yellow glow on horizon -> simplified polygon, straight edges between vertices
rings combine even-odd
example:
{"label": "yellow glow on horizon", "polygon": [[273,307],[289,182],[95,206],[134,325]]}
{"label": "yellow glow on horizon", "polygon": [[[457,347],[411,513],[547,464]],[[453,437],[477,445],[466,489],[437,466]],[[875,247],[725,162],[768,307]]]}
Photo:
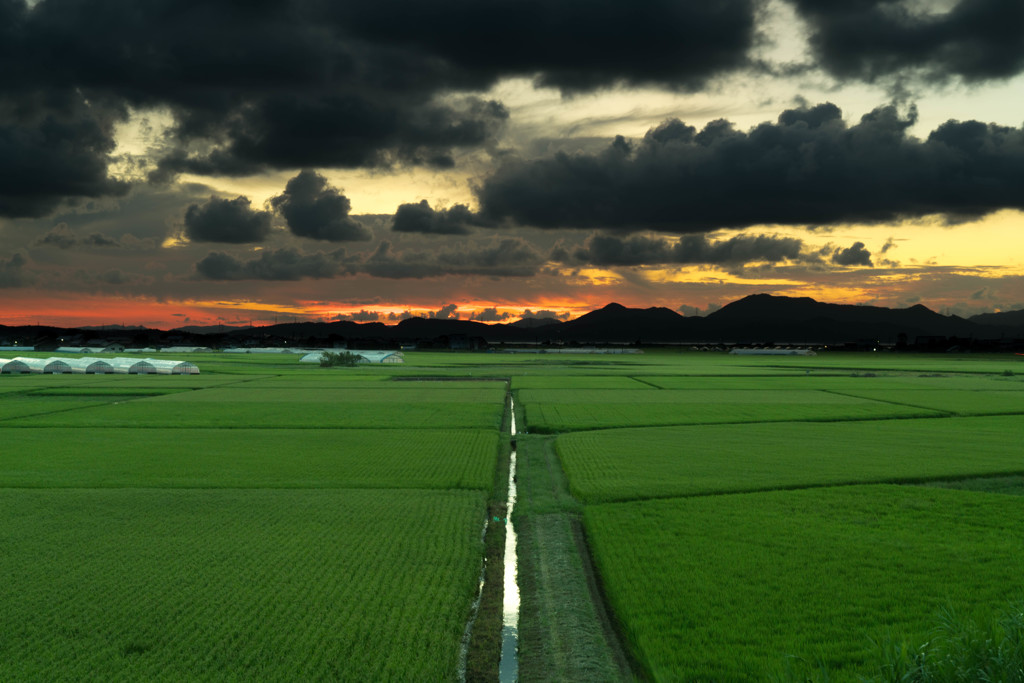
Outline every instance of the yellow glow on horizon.
{"label": "yellow glow on horizon", "polygon": [[562,269],[562,274],[566,281],[574,285],[591,286],[615,286],[623,283],[624,279],[622,275],[612,270],[593,267],[587,267],[574,270]]}

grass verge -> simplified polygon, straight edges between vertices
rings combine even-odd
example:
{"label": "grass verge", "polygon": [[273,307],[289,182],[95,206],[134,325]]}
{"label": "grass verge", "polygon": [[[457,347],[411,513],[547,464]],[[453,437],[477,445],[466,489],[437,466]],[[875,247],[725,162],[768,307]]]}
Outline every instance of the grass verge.
{"label": "grass verge", "polygon": [[521,597],[519,660],[519,680],[540,681],[564,681],[568,680],[609,681],[631,680],[633,676],[597,590],[580,526],[580,504],[570,496],[550,437],[524,436],[518,442],[518,496],[515,520],[518,537],[519,580]]}

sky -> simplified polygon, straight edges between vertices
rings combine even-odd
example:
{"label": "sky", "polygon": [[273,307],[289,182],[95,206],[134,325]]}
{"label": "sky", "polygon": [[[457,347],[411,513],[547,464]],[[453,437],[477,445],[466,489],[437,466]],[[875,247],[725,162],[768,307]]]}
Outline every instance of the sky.
{"label": "sky", "polygon": [[181,326],[343,320],[393,322],[412,316],[510,322],[525,317],[573,318],[611,302],[702,315],[749,294],[762,293],[897,308],[919,305],[962,316],[1024,307],[1024,7],[1020,0],[467,0],[332,2],[325,0],[37,0],[0,0],[0,324]]}

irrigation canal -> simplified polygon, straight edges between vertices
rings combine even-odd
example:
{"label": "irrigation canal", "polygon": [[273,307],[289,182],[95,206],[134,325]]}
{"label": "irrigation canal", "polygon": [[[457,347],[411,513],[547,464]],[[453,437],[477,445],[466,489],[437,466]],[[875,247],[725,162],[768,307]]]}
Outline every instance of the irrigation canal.
{"label": "irrigation canal", "polygon": [[511,449],[508,482],[504,560],[502,649],[499,670],[499,683],[514,683],[518,681],[518,628],[520,601],[520,595],[517,580],[517,539],[512,520],[517,491],[516,484],[516,427],[513,398],[509,398]]}

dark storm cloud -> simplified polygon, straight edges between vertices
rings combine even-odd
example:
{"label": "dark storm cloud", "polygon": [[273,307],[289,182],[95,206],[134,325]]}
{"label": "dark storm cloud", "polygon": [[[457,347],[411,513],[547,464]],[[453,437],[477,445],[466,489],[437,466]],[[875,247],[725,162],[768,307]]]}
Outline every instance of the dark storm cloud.
{"label": "dark storm cloud", "polygon": [[[399,0],[376,3],[326,3],[297,0],[205,3],[156,0],[131,4],[101,0],[43,0],[30,6],[18,0],[0,0],[0,169],[22,169],[16,184],[0,188],[0,216],[48,215],[65,197],[94,197],[123,193],[124,186],[109,177],[107,156],[114,148],[111,123],[125,120],[129,111],[168,110],[174,120],[151,178],[167,182],[180,173],[242,176],[272,169],[381,167],[397,163],[446,168],[455,164],[460,151],[493,146],[509,115],[503,104],[472,95],[509,76],[524,76],[572,93],[620,84],[652,84],[680,89],[697,89],[713,77],[745,66],[757,38],[755,22],[761,0],[718,0],[713,3],[664,0],[596,4],[577,0],[501,0],[493,4],[455,0],[427,3]],[[39,103],[30,117],[22,105],[32,99]]]}
{"label": "dark storm cloud", "polygon": [[440,167],[452,166],[455,150],[487,144],[509,115],[501,104],[470,96],[450,97],[493,81],[494,74],[479,76],[408,43],[367,39],[352,26],[350,19],[324,3],[306,2],[201,3],[154,0],[125,9],[124,5],[97,0],[44,0],[14,23],[21,52],[11,51],[9,61],[17,61],[20,85],[26,89],[42,86],[73,90],[138,108],[166,107],[175,117],[169,141],[174,147],[159,163],[153,179],[168,180],[178,173],[244,175],[274,168],[383,166],[394,161]]}
{"label": "dark storm cloud", "polygon": [[718,0],[714,2],[690,2],[679,0],[642,0],[626,3],[596,3],[583,0],[500,0],[484,3],[467,0],[442,0],[425,4],[416,0],[381,0],[371,3],[339,3],[343,23],[362,37],[430,54],[486,82],[500,75],[535,75],[539,83],[575,92],[619,83],[660,85],[693,90],[715,75],[744,65],[756,38],[755,19],[760,0]]}
{"label": "dark storm cloud", "polygon": [[396,232],[453,235],[468,234],[472,231],[470,226],[477,223],[477,219],[467,206],[459,203],[449,208],[434,210],[425,199],[417,203],[407,203],[399,206],[394,217],[392,230]]}
{"label": "dark storm cloud", "polygon": [[[182,143],[199,136],[217,146],[212,151],[197,154],[178,151],[160,160],[151,179],[164,182],[183,172],[205,175],[243,176],[266,170],[309,166],[339,168],[386,166],[399,162],[442,168],[454,166],[454,149],[480,147],[491,140],[509,117],[506,109],[498,103],[469,98],[460,103],[439,104],[416,101],[415,93],[395,93],[385,97],[331,91],[314,94],[256,96],[227,115],[206,123],[196,123],[196,133],[179,124],[178,134]],[[179,115],[179,120],[197,115],[192,111]]]}
{"label": "dark storm cloud", "polygon": [[764,261],[775,263],[786,260],[800,260],[803,242],[795,238],[767,236],[738,236],[715,242],[710,241],[706,235],[684,235],[674,242],[666,239],[641,236],[631,236],[624,239],[616,236],[594,235],[589,238],[584,246],[574,251],[573,256],[576,261],[596,266],[621,266],[675,264],[742,264],[755,261]]}
{"label": "dark storm cloud", "polygon": [[844,266],[852,266],[857,265],[871,267],[873,266],[870,253],[865,247],[864,243],[859,241],[845,249],[837,250],[833,255],[832,262]]}
{"label": "dark storm cloud", "polygon": [[1024,208],[1019,178],[1024,177],[1024,130],[976,122],[947,121],[922,141],[907,134],[916,113],[901,117],[894,106],[880,107],[847,126],[835,104],[824,105],[784,111],[775,123],[762,123],[748,132],[737,131],[728,121],[713,121],[700,131],[677,120],[665,122],[634,144],[618,137],[599,154],[557,154],[547,159],[508,162],[476,189],[485,219],[510,218],[520,224],[546,228],[603,228],[627,231],[652,229],[683,234],[763,224],[825,225],[851,222],[874,223],[940,213],[957,218],[978,217],[1003,208]]}
{"label": "dark storm cloud", "polygon": [[904,0],[791,0],[810,27],[810,45],[820,65],[835,76],[873,81],[881,77],[916,69],[931,80],[945,80],[952,76],[958,76],[969,82],[1008,78],[1024,71],[1024,4],[1017,0],[959,0],[948,13],[930,14],[917,13],[911,3]]}
{"label": "dark storm cloud", "polygon": [[196,242],[247,243],[261,242],[267,238],[271,231],[271,213],[263,211],[254,211],[248,198],[241,196],[230,200],[211,196],[208,202],[201,205],[193,204],[188,207],[184,216],[185,234],[189,240]]}
{"label": "dark storm cloud", "polygon": [[[102,102],[87,102],[83,94],[71,91],[49,90],[37,93],[20,93],[14,88],[0,86],[0,179],[0,217],[41,217],[56,210],[64,200],[124,195],[128,190],[128,185],[108,177],[108,155],[114,148],[113,125],[125,115],[121,110],[104,106]],[[19,69],[9,59],[6,65],[0,60],[0,84],[18,78],[5,69]]]}
{"label": "dark storm cloud", "polygon": [[223,252],[212,252],[195,266],[197,271],[203,277],[213,280],[249,280],[294,281],[304,279],[322,279],[335,277],[341,271],[341,261],[344,256],[344,250],[328,253],[317,252],[310,254],[303,254],[292,248],[284,248],[272,251],[264,251],[256,258],[245,261]]}
{"label": "dark storm cloud", "polygon": [[350,200],[337,189],[329,186],[325,177],[311,170],[303,170],[288,182],[282,194],[271,198],[270,203],[284,217],[291,232],[298,236],[329,241],[355,241],[372,239],[372,233],[360,223],[349,216],[351,208]]}
{"label": "dark storm cloud", "polygon": [[413,46],[367,41],[345,24],[345,18],[326,15],[323,3],[298,2],[207,3],[155,0],[131,5],[103,0],[41,0],[30,9],[18,0],[0,0],[0,175],[13,178],[0,189],[0,216],[43,216],[53,211],[63,198],[123,194],[127,187],[108,176],[108,155],[115,149],[112,124],[126,119],[129,111],[161,108],[175,119],[152,177],[163,182],[182,172],[241,176],[275,168],[380,166],[398,162],[440,167],[453,166],[457,150],[489,144],[509,116],[503,105],[461,93],[494,79],[475,76]]}
{"label": "dark storm cloud", "polygon": [[547,259],[529,243],[519,238],[507,238],[484,244],[462,244],[432,252],[411,250],[394,251],[390,242],[384,240],[374,252],[361,263],[348,266],[354,272],[364,272],[376,277],[395,279],[441,277],[447,275],[480,275],[496,277],[529,277],[535,275]]}

